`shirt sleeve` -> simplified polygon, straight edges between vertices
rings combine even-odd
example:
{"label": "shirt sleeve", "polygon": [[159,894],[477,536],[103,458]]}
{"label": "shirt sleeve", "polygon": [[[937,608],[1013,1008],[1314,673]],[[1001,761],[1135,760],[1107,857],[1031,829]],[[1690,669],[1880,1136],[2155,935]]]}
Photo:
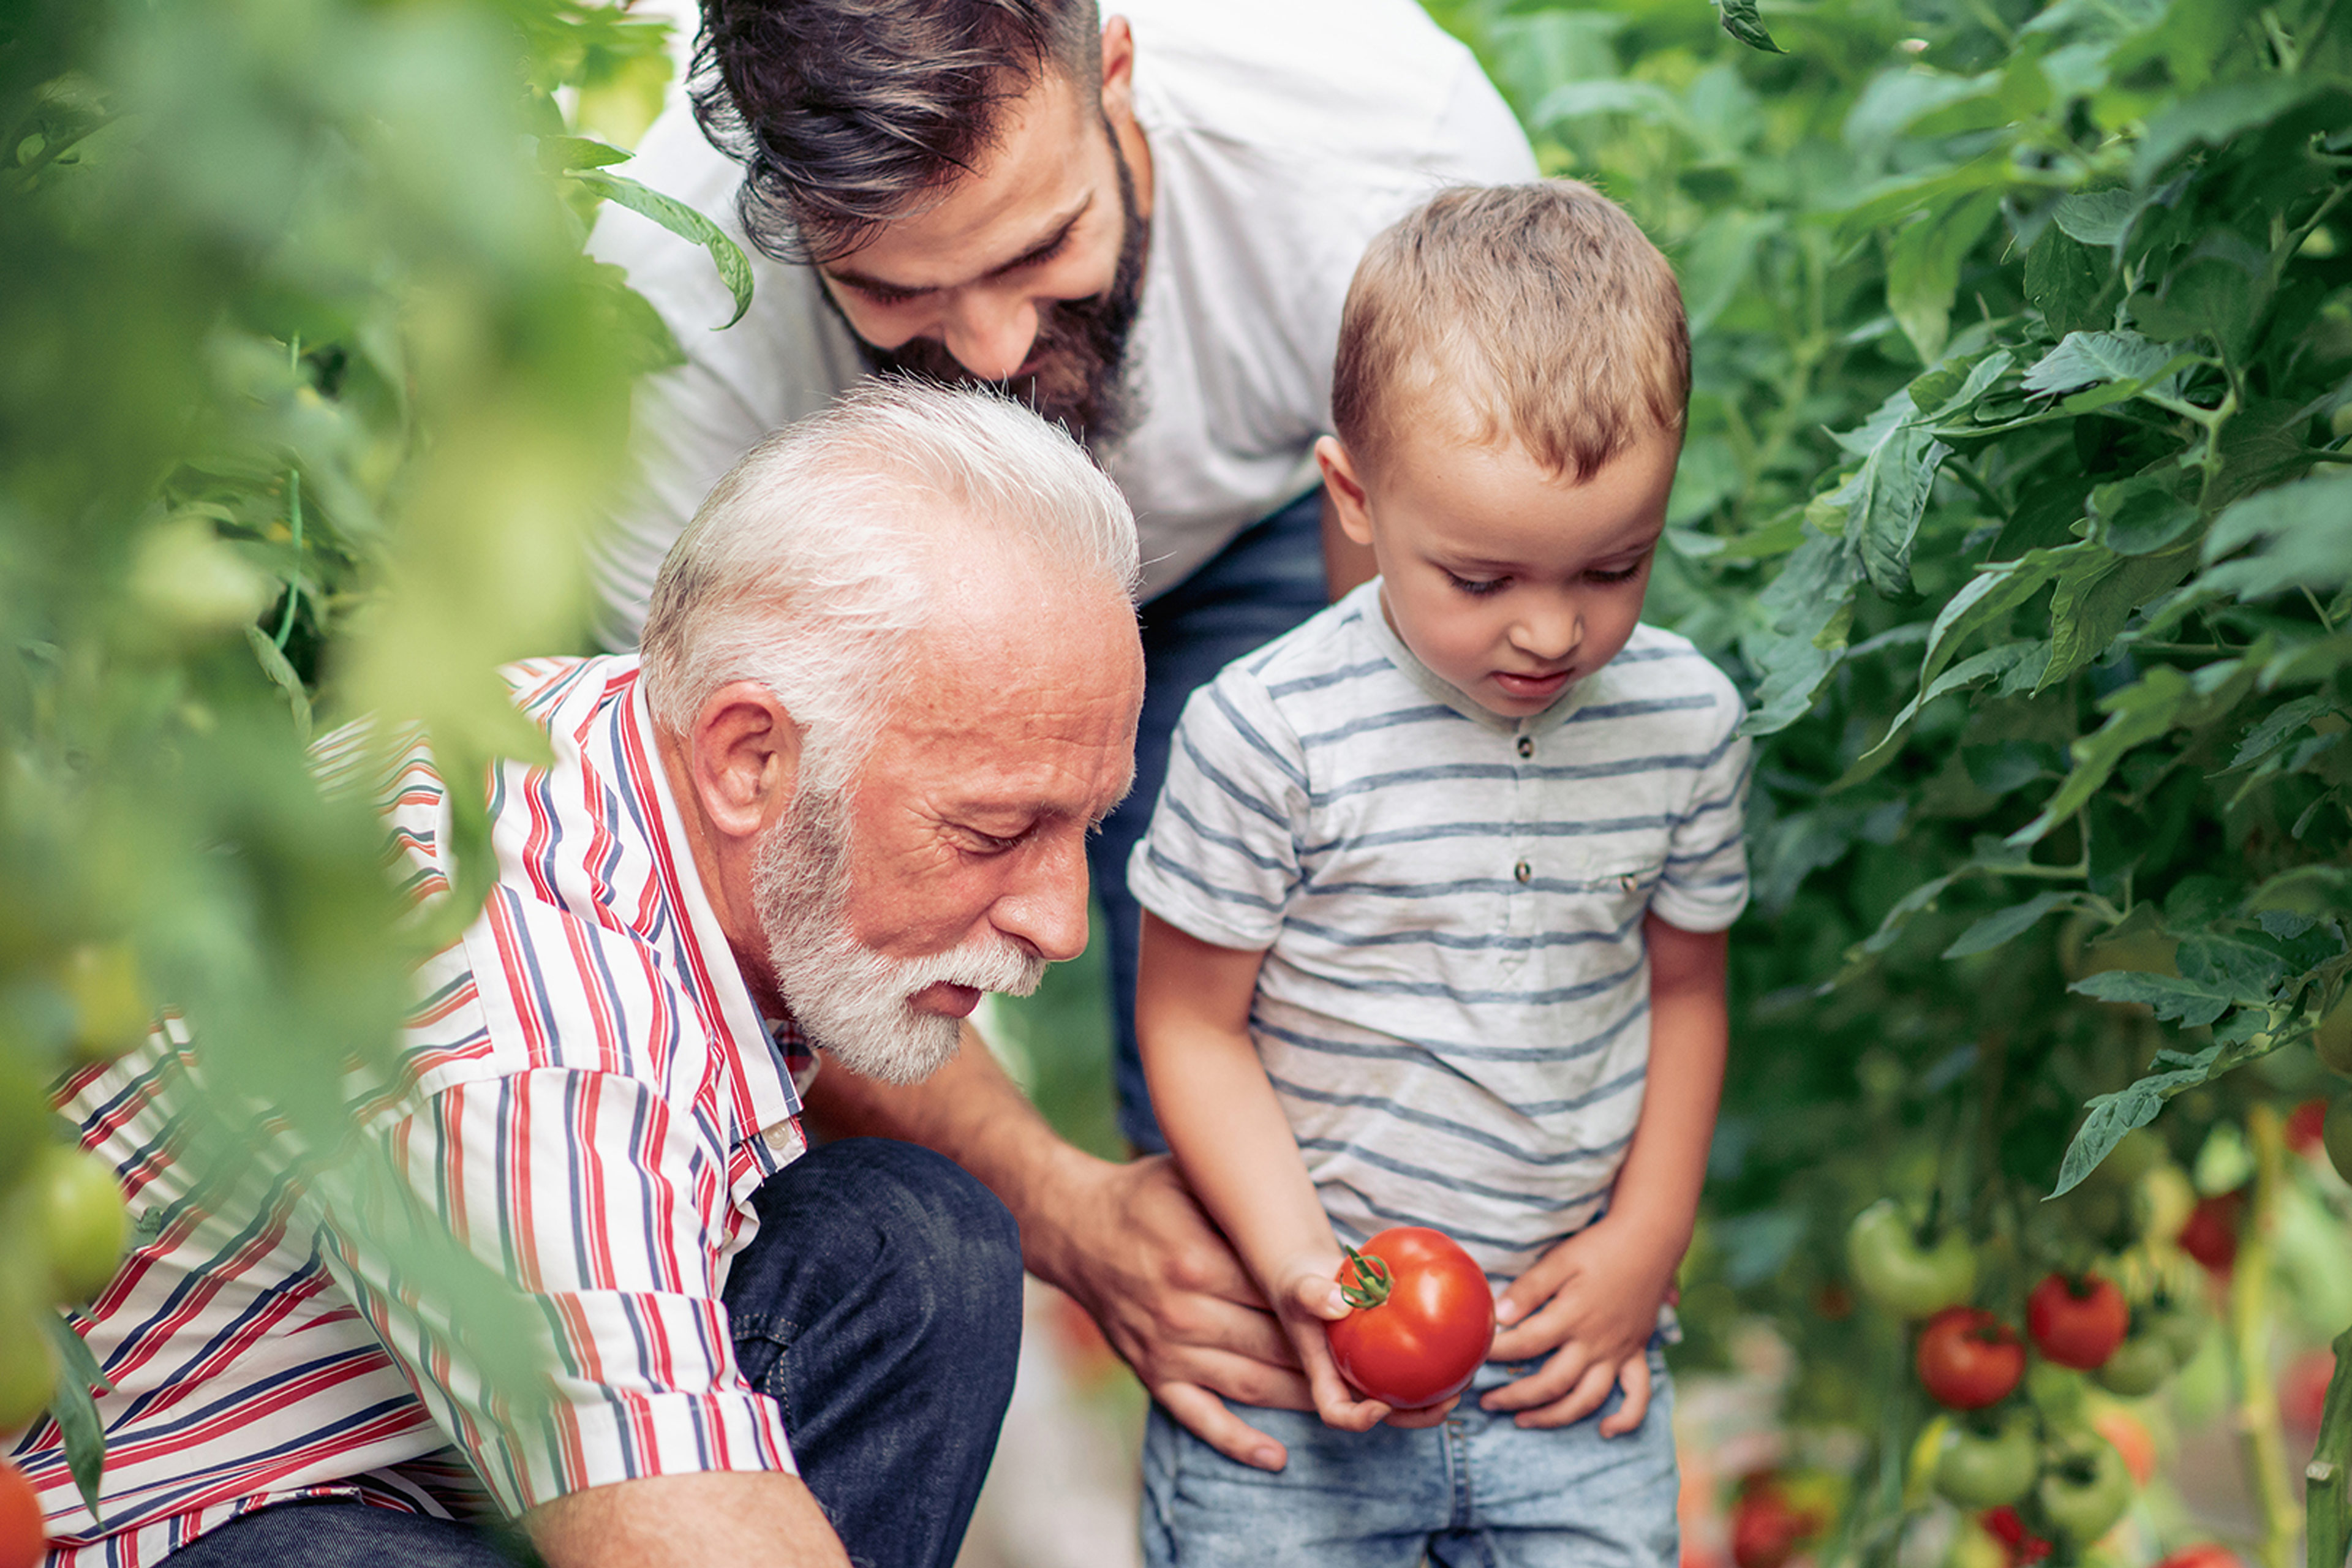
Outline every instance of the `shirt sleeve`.
{"label": "shirt sleeve", "polygon": [[1745,908],[1750,888],[1744,841],[1744,816],[1750,778],[1751,743],[1738,732],[1746,710],[1731,683],[1707,665],[1718,689],[1713,726],[1690,794],[1671,832],[1668,858],[1651,905],[1652,911],[1675,927],[1700,932],[1727,930]]}
{"label": "shirt sleeve", "polygon": [[[632,978],[614,962],[610,994],[578,1001],[579,1019],[542,994],[509,1013],[495,980],[412,1029],[410,1059],[424,1066],[418,1092],[373,1129],[385,1159],[363,1161],[327,1197],[329,1259],[419,1398],[510,1513],[573,1491],[655,1475],[725,1470],[787,1472],[795,1468],[780,1407],[741,1380],[720,1295],[731,1203],[728,1150],[686,1086],[639,1076],[657,1058],[688,1080],[709,1071],[709,1051],[693,1039],[693,1012],[649,964]],[[509,931],[496,940],[469,933],[467,947],[515,950],[555,931]],[[610,1048],[642,1029],[673,1032],[659,1052]],[[464,998],[481,969],[457,962],[446,994]],[[448,1258],[450,1237],[480,1268]]]}
{"label": "shirt sleeve", "polygon": [[1270,948],[1300,879],[1296,824],[1303,822],[1309,792],[1303,751],[1259,683],[1236,664],[1189,698],[1171,739],[1169,771],[1150,827],[1130,856],[1128,889],[1146,909],[1201,941],[1236,950]]}

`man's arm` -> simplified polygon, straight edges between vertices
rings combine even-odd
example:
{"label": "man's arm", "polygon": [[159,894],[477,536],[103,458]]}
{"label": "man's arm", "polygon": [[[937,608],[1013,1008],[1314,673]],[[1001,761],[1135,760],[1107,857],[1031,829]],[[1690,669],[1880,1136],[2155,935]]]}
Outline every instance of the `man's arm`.
{"label": "man's arm", "polygon": [[818,1074],[810,1096],[813,1114],[834,1135],[883,1135],[921,1144],[954,1159],[997,1194],[1019,1222],[1029,1270],[1078,1300],[1148,1387],[1190,1389],[1162,1399],[1171,1414],[1202,1439],[1241,1463],[1264,1463],[1270,1441],[1234,1415],[1214,1394],[1261,1406],[1311,1410],[1312,1400],[1281,1330],[1224,1239],[1214,1230],[1165,1156],[1114,1164],[1064,1142],[1001,1070],[980,1037],[967,1025],[959,1056],[931,1078],[915,1086],[887,1086],[835,1068]]}
{"label": "man's arm", "polygon": [[849,1559],[813,1495],[798,1477],[785,1472],[704,1472],[655,1477],[593,1488],[559,1498],[527,1513],[521,1522],[549,1568],[701,1568],[713,1563],[761,1564],[764,1568],[849,1568]]}

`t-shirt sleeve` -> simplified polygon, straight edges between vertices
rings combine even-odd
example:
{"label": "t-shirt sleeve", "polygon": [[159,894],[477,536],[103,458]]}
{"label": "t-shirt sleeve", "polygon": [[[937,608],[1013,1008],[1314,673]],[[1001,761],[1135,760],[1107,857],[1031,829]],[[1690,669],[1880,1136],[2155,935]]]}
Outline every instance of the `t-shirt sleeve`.
{"label": "t-shirt sleeve", "polygon": [[[635,1074],[626,1051],[613,1052],[611,1069],[566,1061],[562,1046],[531,1051],[536,1064],[471,1075],[461,1060],[499,1023],[499,1006],[476,999],[412,1026],[413,1061],[436,1061],[426,1034],[442,1035],[459,1067],[428,1066],[416,1093],[372,1128],[387,1161],[354,1162],[349,1185],[325,1192],[327,1258],[423,1403],[510,1513],[588,1488],[657,1475],[712,1471],[791,1471],[795,1468],[780,1406],[745,1384],[735,1362],[720,1289],[730,1197],[729,1150],[674,1089]],[[646,984],[615,984],[609,1019],[577,1021],[612,1040],[639,1030],[693,1028],[691,1010],[648,974]],[[488,1271],[473,1285],[431,1257],[452,1238]],[[562,1035],[574,1024],[560,998],[544,1016]],[[698,1063],[706,1054],[680,1042],[666,1058]]]}
{"label": "t-shirt sleeve", "polygon": [[1738,732],[1745,711],[1734,688],[1709,666],[1717,692],[1714,726],[1706,735],[1692,789],[1671,831],[1668,858],[1652,900],[1651,910],[1670,924],[1694,932],[1726,930],[1736,921],[1748,901],[1749,885],[1744,839],[1744,815],[1750,777],[1751,744]]}
{"label": "t-shirt sleeve", "polygon": [[1428,170],[1452,184],[1506,184],[1531,182],[1539,177],[1539,169],[1523,127],[1474,58],[1465,58],[1459,65],[1433,128],[1428,154]]}
{"label": "t-shirt sleeve", "polygon": [[1302,749],[1257,680],[1238,664],[1191,696],[1172,736],[1169,771],[1150,827],[1130,856],[1128,889],[1147,910],[1202,942],[1236,950],[1263,950],[1272,945],[1299,879],[1296,825],[1304,819],[1308,786]]}

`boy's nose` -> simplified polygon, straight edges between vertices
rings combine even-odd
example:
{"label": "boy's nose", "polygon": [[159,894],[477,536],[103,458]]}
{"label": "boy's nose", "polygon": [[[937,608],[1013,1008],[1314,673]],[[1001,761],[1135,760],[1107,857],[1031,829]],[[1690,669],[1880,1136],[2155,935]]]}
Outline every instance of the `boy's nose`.
{"label": "boy's nose", "polygon": [[1583,618],[1573,604],[1538,607],[1522,616],[1515,627],[1513,639],[1522,652],[1547,662],[1564,659],[1582,642]]}

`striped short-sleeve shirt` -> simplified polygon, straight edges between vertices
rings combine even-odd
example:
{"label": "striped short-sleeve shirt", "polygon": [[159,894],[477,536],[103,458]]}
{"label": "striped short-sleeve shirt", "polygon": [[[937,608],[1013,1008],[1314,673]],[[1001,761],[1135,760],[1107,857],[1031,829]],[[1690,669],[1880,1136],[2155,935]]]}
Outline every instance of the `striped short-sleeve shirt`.
{"label": "striped short-sleeve shirt", "polygon": [[1392,1224],[1427,1225],[1454,1237],[1497,1279],[1515,1275],[1603,1207],[1640,1112],[1649,1040],[1644,915],[1699,932],[1727,928],[1748,898],[1742,826],[1749,746],[1737,735],[1745,708],[1731,683],[1682,637],[1642,626],[1612,662],[1579,681],[1542,713],[1516,721],[1490,714],[1418,662],[1384,620],[1375,581],[1224,671],[1186,704],[1152,825],[1129,862],[1129,886],[1144,907],[1202,942],[1265,953],[1250,1018],[1253,1037],[1336,1231],[1352,1242]]}
{"label": "striped short-sleeve shirt", "polygon": [[[779,1407],[740,1379],[720,1298],[730,1261],[758,1230],[752,1195],[762,1179],[803,1151],[797,1089],[810,1058],[795,1031],[762,1021],[704,891],[657,756],[635,658],[537,661],[508,671],[517,704],[552,741],[552,765],[502,764],[490,781],[497,881],[477,922],[422,968],[397,1083],[369,1083],[353,1114],[386,1156],[394,1190],[296,1173],[301,1159],[257,1118],[244,1168],[205,1154],[184,1107],[204,1051],[174,1024],[140,1050],[68,1079],[60,1107],[120,1174],[133,1216],[134,1246],[107,1290],[74,1321],[113,1387],[98,1399],[109,1446],[98,1517],[79,1500],[54,1423],[40,1422],[15,1447],[46,1509],[53,1568],[145,1564],[247,1510],[290,1499],[342,1496],[445,1518],[515,1513],[575,1489],[665,1473],[793,1468]],[[467,1329],[383,1255],[385,1215],[444,1225],[479,1258],[527,1292],[552,1349],[551,1399],[525,1405],[504,1397],[475,1363]],[[383,801],[395,874],[420,898],[447,889],[448,800],[428,751],[418,743],[400,758]],[[329,773],[359,746],[329,738],[320,762]]]}

